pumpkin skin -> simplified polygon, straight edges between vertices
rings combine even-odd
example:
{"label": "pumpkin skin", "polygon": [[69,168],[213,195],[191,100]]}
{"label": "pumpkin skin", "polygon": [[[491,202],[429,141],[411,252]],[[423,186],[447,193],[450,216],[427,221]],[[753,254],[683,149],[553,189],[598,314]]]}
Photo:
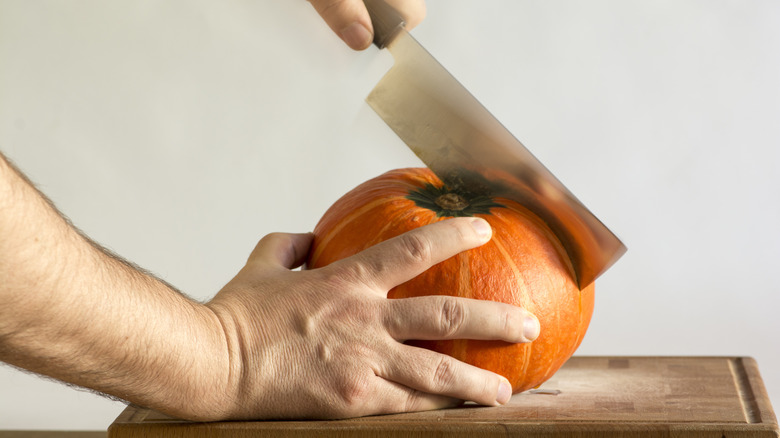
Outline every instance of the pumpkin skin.
{"label": "pumpkin skin", "polygon": [[[540,336],[531,343],[514,344],[501,341],[454,340],[440,341],[410,341],[406,343],[434,350],[481,368],[490,370],[507,378],[516,393],[537,387],[552,376],[574,352],[583,339],[591,318],[594,304],[594,288],[592,284],[581,291],[577,285],[571,263],[559,240],[540,219],[521,205],[508,199],[472,198],[467,194],[451,194],[427,167],[393,170],[357,186],[330,207],[314,229],[314,240],[307,264],[308,269],[318,268],[355,254],[371,246],[415,228],[456,216],[474,216],[486,219],[493,229],[492,239],[484,245],[459,254],[436,265],[417,277],[388,291],[388,298],[400,298],[439,294],[503,302],[523,307],[537,316],[541,326]],[[469,203],[467,207],[441,199],[442,194]]]}

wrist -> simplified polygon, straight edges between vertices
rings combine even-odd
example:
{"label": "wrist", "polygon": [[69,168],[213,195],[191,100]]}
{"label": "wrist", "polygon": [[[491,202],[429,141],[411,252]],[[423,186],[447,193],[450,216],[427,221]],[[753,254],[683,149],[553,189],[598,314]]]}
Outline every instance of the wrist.
{"label": "wrist", "polygon": [[190,368],[192,393],[184,401],[193,401],[181,417],[209,421],[231,419],[236,411],[243,404],[240,398],[243,370],[240,349],[237,340],[235,325],[232,319],[223,317],[208,304],[193,303],[197,321],[204,329],[207,334],[205,338],[191,344],[201,346],[194,351],[193,363],[197,363],[201,366]]}
{"label": "wrist", "polygon": [[275,342],[269,342],[273,335],[269,333],[270,327],[264,326],[260,321],[267,321],[266,312],[257,306],[255,294],[245,295],[246,291],[243,287],[230,283],[211,301],[205,306],[219,325],[225,347],[226,369],[228,371],[224,388],[222,404],[225,408],[222,418],[234,420],[263,418],[276,408],[281,401],[269,399],[269,394],[264,393],[269,388],[279,384],[277,377],[280,370],[274,365],[276,361],[272,360],[273,352],[269,349]]}
{"label": "wrist", "polygon": [[233,368],[235,361],[230,358],[233,353],[224,325],[218,316],[206,305],[191,302],[185,325],[189,332],[180,344],[185,350],[174,356],[176,360],[175,367],[181,370],[167,377],[173,380],[160,382],[167,387],[167,394],[162,394],[157,406],[150,402],[149,407],[162,411],[179,418],[202,421],[211,421],[229,419],[236,408],[238,389],[237,378],[241,371]]}

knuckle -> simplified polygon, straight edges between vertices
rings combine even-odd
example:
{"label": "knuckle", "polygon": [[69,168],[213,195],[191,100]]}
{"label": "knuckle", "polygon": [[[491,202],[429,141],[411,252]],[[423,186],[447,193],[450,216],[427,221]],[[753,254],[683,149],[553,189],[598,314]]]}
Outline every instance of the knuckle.
{"label": "knuckle", "polygon": [[400,300],[388,300],[380,305],[377,314],[381,319],[382,326],[386,329],[387,332],[393,334],[406,333],[409,329],[410,324],[409,323],[407,317],[410,311],[407,311],[406,303]]}
{"label": "knuckle", "polygon": [[354,414],[363,408],[371,398],[371,379],[366,375],[358,376],[345,376],[341,380],[339,386],[336,390],[341,402],[343,412],[348,415]]}
{"label": "knuckle", "polygon": [[439,321],[439,329],[441,334],[447,338],[451,338],[455,336],[460,332],[466,321],[466,310],[463,302],[453,298],[445,298],[440,308]]}
{"label": "knuckle", "polygon": [[465,221],[450,221],[450,225],[453,227],[459,241],[467,241],[471,240],[474,233],[473,229],[470,225],[466,225]]}
{"label": "knuckle", "polygon": [[422,399],[422,393],[417,390],[411,389],[407,394],[406,400],[403,405],[403,412],[416,412],[421,409]]}
{"label": "knuckle", "polygon": [[369,276],[369,269],[365,264],[357,260],[350,260],[349,264],[345,259],[343,262],[338,262],[330,266],[328,271],[325,276],[326,284],[337,290],[344,290],[349,289],[356,285],[363,284]]}
{"label": "knuckle", "polygon": [[315,282],[319,284],[321,289],[322,288],[329,291],[333,290],[336,291],[344,289],[348,282],[346,278],[347,270],[343,265],[337,262],[339,264],[334,264],[326,267],[317,272],[318,276]]}
{"label": "knuckle", "polygon": [[452,235],[452,239],[458,242],[471,242],[474,238],[474,234],[473,227],[469,225],[469,221],[461,220],[463,218],[458,218],[456,219],[450,219],[442,222],[442,224],[449,227],[449,231]]}
{"label": "knuckle", "polygon": [[405,252],[413,263],[424,264],[430,263],[432,256],[432,246],[429,240],[425,238],[419,233],[407,233],[401,237],[401,243]]}
{"label": "knuckle", "polygon": [[529,319],[529,313],[521,308],[507,305],[505,310],[501,328],[503,330],[501,334],[503,340],[510,342],[528,342],[529,340],[526,336],[526,325]]}
{"label": "knuckle", "polygon": [[326,267],[328,277],[337,282],[342,286],[365,287],[375,287],[388,270],[392,268],[387,261],[373,255],[365,254],[361,253],[351,257],[340,260]]}
{"label": "knuckle", "polygon": [[452,387],[456,380],[456,365],[453,359],[447,356],[441,356],[434,370],[432,385],[433,390],[438,393],[443,393]]}
{"label": "knuckle", "polygon": [[520,321],[516,311],[513,309],[504,308],[501,314],[502,315],[500,327],[503,333],[507,334],[516,332]]}

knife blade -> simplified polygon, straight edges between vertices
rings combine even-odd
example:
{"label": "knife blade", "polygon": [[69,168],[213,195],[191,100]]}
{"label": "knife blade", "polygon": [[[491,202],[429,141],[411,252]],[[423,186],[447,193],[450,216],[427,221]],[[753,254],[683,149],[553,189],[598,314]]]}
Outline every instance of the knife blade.
{"label": "knife blade", "polygon": [[365,99],[369,105],[416,155],[453,191],[504,197],[519,202],[543,220],[558,238],[570,257],[580,289],[585,288],[617,261],[626,251],[626,246],[594,215],[518,140],[470,93],[405,30],[403,17],[383,0],[364,0],[374,27],[374,44],[380,49],[387,48],[394,58],[394,64]]}

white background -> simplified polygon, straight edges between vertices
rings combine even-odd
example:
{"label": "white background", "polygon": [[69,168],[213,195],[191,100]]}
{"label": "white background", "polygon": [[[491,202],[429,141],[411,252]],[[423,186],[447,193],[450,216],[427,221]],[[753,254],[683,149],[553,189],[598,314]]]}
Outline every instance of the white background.
{"label": "white background", "polygon": [[[429,17],[412,33],[629,246],[628,254],[597,282],[597,307],[591,327],[578,355],[748,355],[756,358],[776,408],[780,407],[779,295],[780,228],[780,2],[772,0],[490,0],[428,0]],[[20,166],[75,224],[104,245],[166,279],[197,299],[206,300],[237,272],[258,238],[272,231],[309,231],[328,206],[351,187],[388,169],[421,164],[362,101],[393,60],[375,49],[356,54],[341,44],[304,0],[160,0],[108,1],[0,0],[0,149]],[[124,405],[0,366],[0,429],[106,429]]]}

